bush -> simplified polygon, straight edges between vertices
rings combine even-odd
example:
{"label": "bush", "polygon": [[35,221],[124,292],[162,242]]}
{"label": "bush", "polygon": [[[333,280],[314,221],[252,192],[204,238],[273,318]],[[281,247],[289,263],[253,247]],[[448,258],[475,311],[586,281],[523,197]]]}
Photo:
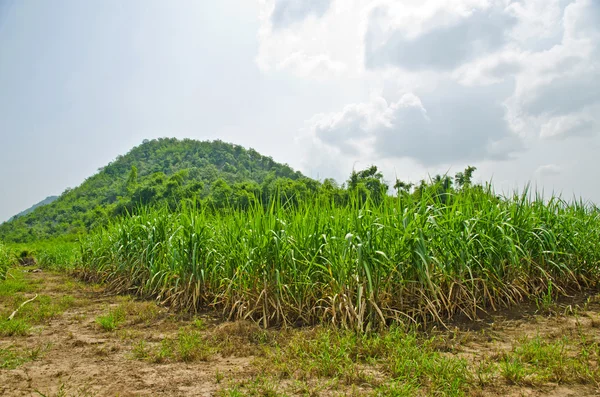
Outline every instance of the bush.
{"label": "bush", "polygon": [[6,279],[7,273],[12,263],[12,257],[7,247],[5,246],[0,242],[0,281],[2,281]]}

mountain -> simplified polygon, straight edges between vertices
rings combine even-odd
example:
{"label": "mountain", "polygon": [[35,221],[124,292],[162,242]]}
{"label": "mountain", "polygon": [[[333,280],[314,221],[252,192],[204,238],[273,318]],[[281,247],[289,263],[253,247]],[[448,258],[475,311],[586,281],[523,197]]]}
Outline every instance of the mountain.
{"label": "mountain", "polygon": [[118,157],[82,183],[79,187],[68,189],[59,197],[51,203],[41,206],[0,225],[0,240],[12,242],[23,242],[65,235],[77,235],[105,223],[112,217],[135,211],[139,205],[165,204],[175,208],[182,200],[191,199],[210,203],[215,207],[234,204],[245,207],[273,189],[303,191],[314,189],[319,183],[303,176],[287,165],[275,162],[272,158],[264,156],[254,150],[221,141],[198,141],[187,139],[162,138],[143,142],[126,154]]}
{"label": "mountain", "polygon": [[48,196],[43,200],[27,209],[15,215],[7,221],[11,221],[17,218],[28,214],[32,212],[33,210],[37,208],[51,203],[58,199],[58,196]]}

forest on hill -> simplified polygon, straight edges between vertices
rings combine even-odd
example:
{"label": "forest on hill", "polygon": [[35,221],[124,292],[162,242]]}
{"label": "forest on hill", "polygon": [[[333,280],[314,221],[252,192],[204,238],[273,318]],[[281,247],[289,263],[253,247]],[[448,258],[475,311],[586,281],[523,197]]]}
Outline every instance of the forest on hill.
{"label": "forest on hill", "polygon": [[134,210],[136,206],[163,203],[173,206],[186,199],[211,202],[218,206],[231,193],[236,192],[231,199],[241,205],[250,201],[257,192],[271,190],[277,185],[296,189],[296,184],[309,186],[315,183],[286,165],[280,164],[254,150],[220,141],[199,141],[187,139],[163,138],[144,142],[126,154],[118,157],[112,162],[84,181],[80,186],[67,190],[55,201],[14,218],[0,226],[0,239],[11,242],[26,242],[64,235],[76,235],[89,230],[113,217]]}
{"label": "forest on hill", "polygon": [[35,210],[37,208],[51,203],[57,199],[58,199],[58,196],[48,196],[43,200],[37,203],[25,210],[24,210],[10,218],[9,221],[11,221],[15,219],[28,214]]}

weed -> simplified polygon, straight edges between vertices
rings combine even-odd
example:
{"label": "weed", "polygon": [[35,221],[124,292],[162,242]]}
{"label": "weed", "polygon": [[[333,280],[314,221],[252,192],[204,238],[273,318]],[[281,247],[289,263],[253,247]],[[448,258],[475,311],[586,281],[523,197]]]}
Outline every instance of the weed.
{"label": "weed", "polygon": [[15,318],[15,319],[9,321],[5,319],[0,319],[0,336],[24,336],[29,335],[31,328],[30,324],[24,320]]}
{"label": "weed", "polygon": [[163,339],[160,344],[158,350],[152,357],[152,361],[156,363],[162,363],[169,359],[173,357],[174,353],[173,341],[170,339]]}
{"label": "weed", "polygon": [[350,385],[361,385],[368,384],[376,386],[381,382],[364,370],[367,365],[381,367],[395,382],[380,385],[377,392],[383,395],[393,395],[403,389],[408,393],[413,390],[425,389],[434,394],[443,395],[459,395],[467,389],[471,380],[466,361],[440,352],[434,348],[440,343],[435,338],[425,339],[418,337],[416,333],[403,331],[397,328],[382,333],[360,334],[353,332],[329,329],[317,329],[306,332],[297,332],[287,343],[268,350],[263,362],[262,371],[283,377],[304,380],[315,378],[333,378]]}
{"label": "weed", "polygon": [[475,368],[475,378],[479,386],[484,387],[490,384],[496,372],[497,368],[496,364],[488,359],[485,358],[478,362]]}
{"label": "weed", "polygon": [[204,341],[199,333],[195,331],[189,331],[183,328],[179,330],[177,337],[177,353],[179,360],[186,362],[199,360],[200,361],[207,361],[211,355],[211,350]]}
{"label": "weed", "polygon": [[380,397],[409,397],[414,396],[419,394],[418,391],[419,389],[413,382],[397,381],[395,382],[387,383],[377,388],[375,392],[375,396]]}
{"label": "weed", "polygon": [[44,346],[37,346],[26,349],[19,349],[14,347],[0,348],[0,369],[14,369],[27,362],[37,360],[41,358],[45,352],[50,348],[49,344]]}
{"label": "weed", "polygon": [[132,351],[133,358],[140,360],[145,360],[149,358],[150,354],[148,346],[145,340],[140,340],[133,346]]}
{"label": "weed", "polygon": [[501,357],[500,366],[501,374],[509,383],[518,384],[540,384],[548,382],[564,383],[580,381],[585,383],[589,382],[596,383],[600,380],[600,375],[597,362],[599,353],[597,344],[587,344],[584,337],[581,342],[577,343],[565,337],[555,341],[547,341],[538,336],[531,338],[525,338],[519,341],[510,352],[506,353]]}
{"label": "weed", "polygon": [[500,364],[501,372],[502,376],[511,384],[517,385],[521,384],[526,375],[524,367],[522,363],[518,358],[507,356],[506,355]]}
{"label": "weed", "polygon": [[120,306],[113,310],[110,310],[107,314],[96,317],[96,322],[103,330],[111,332],[117,329],[125,320],[125,313],[121,306]]}
{"label": "weed", "polygon": [[29,280],[25,279],[24,274],[22,270],[13,268],[7,273],[8,275],[4,281],[0,281],[0,297],[9,297],[13,296],[18,293],[31,293],[35,292],[39,289],[39,285]]}
{"label": "weed", "polygon": [[213,353],[214,349],[210,347],[206,341],[199,332],[184,328],[180,328],[175,338],[164,338],[158,346],[154,347],[149,346],[145,340],[138,341],[132,348],[132,354],[135,359],[145,360],[149,360],[156,363],[162,363],[170,360],[186,362],[199,361],[208,361]]}
{"label": "weed", "polygon": [[0,281],[6,280],[10,267],[13,263],[13,259],[12,254],[7,247],[0,242]]}
{"label": "weed", "polygon": [[206,326],[204,322],[201,318],[197,317],[195,319],[194,317],[193,323],[192,321],[193,326],[199,330],[203,330],[207,327]]}
{"label": "weed", "polygon": [[259,396],[266,397],[286,396],[285,394],[280,392],[278,387],[273,381],[261,376],[257,376],[250,380],[243,382],[239,382],[228,387],[220,390],[217,392],[217,396],[223,397]]}
{"label": "weed", "polygon": [[224,378],[224,375],[217,369],[215,373],[215,382],[216,384],[220,384]]}

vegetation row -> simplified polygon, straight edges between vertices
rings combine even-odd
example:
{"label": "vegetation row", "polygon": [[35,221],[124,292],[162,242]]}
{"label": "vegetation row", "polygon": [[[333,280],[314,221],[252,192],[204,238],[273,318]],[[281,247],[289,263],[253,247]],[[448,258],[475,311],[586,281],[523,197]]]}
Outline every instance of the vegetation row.
{"label": "vegetation row", "polygon": [[133,291],[188,310],[198,311],[215,307],[231,319],[251,318],[265,325],[331,323],[344,327],[361,330],[402,322],[442,322],[459,313],[474,318],[484,311],[509,306],[534,296],[556,296],[575,288],[594,286],[599,278],[600,249],[596,243],[600,236],[600,215],[595,207],[580,202],[568,203],[558,198],[542,199],[526,192],[510,197],[498,197],[488,188],[472,186],[469,179],[455,189],[443,178],[421,187],[417,194],[398,187],[398,197],[376,197],[368,186],[374,175],[353,173],[349,182],[349,202],[341,205],[334,199],[317,198],[293,201],[284,196],[265,204],[258,199],[246,209],[231,206],[215,210],[209,205],[185,205],[178,209],[142,207],[137,213],[111,222],[82,240],[81,268],[88,277],[110,283],[117,291]]}

